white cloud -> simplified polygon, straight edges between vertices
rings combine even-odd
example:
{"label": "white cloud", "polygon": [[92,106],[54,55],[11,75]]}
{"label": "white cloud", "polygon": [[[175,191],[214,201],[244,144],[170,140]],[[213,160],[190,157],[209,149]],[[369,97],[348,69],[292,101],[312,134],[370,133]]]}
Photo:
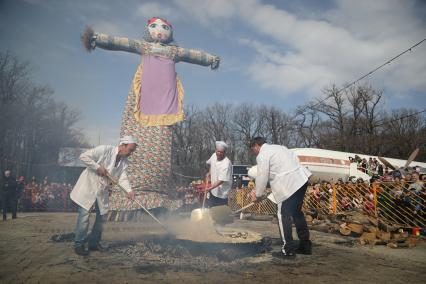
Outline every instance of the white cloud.
{"label": "white cloud", "polygon": [[426,61],[419,58],[426,58],[426,41],[425,44],[417,48],[412,52],[407,53],[397,60],[386,66],[382,72],[377,75],[378,79],[383,79],[385,82],[387,87],[403,94],[412,91],[426,91],[426,82],[424,78],[426,78]]}
{"label": "white cloud", "polygon": [[93,23],[93,27],[97,33],[98,32],[99,32],[111,35],[118,36],[125,36],[122,34],[125,34],[125,30],[124,29],[120,27],[119,23],[115,23],[111,21],[105,20],[98,20]]}
{"label": "white cloud", "polygon": [[221,0],[207,0],[203,1],[195,0],[173,0],[177,7],[181,8],[181,10],[189,16],[196,19],[199,22],[204,25],[209,26],[214,29],[216,25],[221,24],[221,21],[230,19],[236,15],[239,7],[237,1]]}
{"label": "white cloud", "polygon": [[164,18],[171,21],[175,19],[174,12],[170,6],[168,6],[162,5],[156,2],[148,2],[138,6],[136,10],[136,15],[140,17],[142,17],[146,20],[156,16]]}
{"label": "white cloud", "polygon": [[239,40],[240,43],[251,47],[255,49],[258,53],[261,56],[266,60],[271,61],[277,64],[285,64],[285,55],[281,54],[281,53],[277,48],[275,45],[269,44],[264,43],[257,40],[253,40],[245,38]]}
{"label": "white cloud", "polygon": [[324,85],[320,82],[330,82],[332,75],[324,67],[316,65],[306,66],[295,64],[279,65],[259,60],[259,61],[251,63],[247,71],[251,78],[265,87],[277,90],[283,96],[288,96],[301,90],[310,91],[308,92],[317,93]]}
{"label": "white cloud", "polygon": [[[425,37],[425,28],[421,20],[415,17],[412,2],[393,0],[369,1],[335,1],[333,8],[318,18],[302,18],[269,4],[255,0],[214,1],[180,0],[175,2],[182,10],[190,11],[189,16],[215,31],[226,28],[230,22],[242,24],[249,28],[253,35],[252,39],[243,39],[239,41],[242,45],[250,46],[256,53],[249,65],[247,72],[251,79],[265,88],[276,90],[279,94],[286,96],[303,91],[318,95],[320,89],[333,83],[340,85],[350,82],[385,62],[417,41]],[[396,93],[403,93],[412,90],[426,90],[426,62],[419,58],[426,58],[426,43],[414,50],[413,54],[406,59],[399,59],[393,63],[391,68],[387,67],[379,71],[369,78],[373,82],[379,82]],[[254,39],[260,37],[266,39],[264,43]]]}
{"label": "white cloud", "polygon": [[406,35],[411,35],[417,30],[422,29],[420,19],[416,19],[413,14],[414,5],[415,1],[385,0],[379,1],[335,1],[336,8],[331,10],[326,13],[326,19],[333,23],[333,25],[339,26],[349,31],[353,36],[377,41],[380,40],[388,40],[396,35],[399,37]]}

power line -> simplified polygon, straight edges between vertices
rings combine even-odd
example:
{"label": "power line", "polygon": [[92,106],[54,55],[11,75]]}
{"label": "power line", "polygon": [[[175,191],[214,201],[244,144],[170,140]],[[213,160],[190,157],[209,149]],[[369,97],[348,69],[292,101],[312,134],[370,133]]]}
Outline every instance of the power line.
{"label": "power line", "polygon": [[410,51],[411,52],[413,48],[414,48],[426,41],[426,38],[424,38],[424,39],[418,42],[404,51],[400,53],[381,65],[377,67],[371,71],[366,74],[362,76],[358,79],[347,85],[345,87],[338,91],[339,92],[340,92],[349,87],[353,85],[382,68],[406,53]]}
{"label": "power line", "polygon": [[[415,116],[424,112],[426,112],[426,109],[424,109],[417,112],[412,113],[402,116],[392,119],[388,119],[384,118],[377,121],[373,126],[376,127],[382,126],[386,124],[391,123],[395,121],[402,120],[410,117]],[[343,120],[342,125],[349,126],[353,125],[353,122],[349,121],[344,121]],[[359,131],[362,131],[360,128]]]}
{"label": "power line", "polygon": [[421,113],[426,112],[426,109],[423,109],[423,110],[403,116],[390,120],[386,120],[384,119],[380,122],[379,123],[374,125],[376,127],[381,126],[385,124],[400,120],[414,116]]}
{"label": "power line", "polygon": [[[337,94],[354,85],[365,78],[371,75],[380,69],[389,64],[406,53],[410,51],[411,52],[413,48],[414,48],[426,41],[426,38],[425,38],[410,47],[387,61],[359,78],[348,84],[342,88],[338,90],[336,94]],[[309,107],[313,108],[317,106],[327,100],[333,96],[333,94],[330,94],[330,95],[310,106]],[[306,111],[307,105],[301,113],[302,112]]]}

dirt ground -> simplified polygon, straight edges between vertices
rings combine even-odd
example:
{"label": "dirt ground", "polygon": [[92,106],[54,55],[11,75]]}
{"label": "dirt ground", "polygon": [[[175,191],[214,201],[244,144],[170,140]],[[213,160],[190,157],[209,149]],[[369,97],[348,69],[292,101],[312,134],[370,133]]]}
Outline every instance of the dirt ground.
{"label": "dirt ground", "polygon": [[[141,247],[138,241],[148,236],[154,238],[164,236],[162,228],[150,221],[121,223],[109,221],[105,226],[103,240],[110,248],[105,252],[92,252],[87,258],[74,254],[71,241],[63,242],[52,242],[51,237],[56,234],[72,233],[77,215],[73,213],[22,213],[15,219],[0,223],[0,283],[173,283],[177,281],[181,283],[328,283],[336,282],[345,283],[424,283],[426,271],[426,243],[424,242],[414,248],[392,249],[382,246],[370,247],[353,244],[352,239],[314,231],[310,231],[314,245],[312,256],[300,255],[291,260],[278,260],[272,258],[270,252],[248,256],[229,262],[198,257],[179,259],[179,257],[163,260],[140,253]],[[280,250],[278,226],[268,221],[254,221],[236,220],[232,227],[250,230],[272,238],[272,250]],[[161,245],[156,244],[157,250],[161,250]]]}

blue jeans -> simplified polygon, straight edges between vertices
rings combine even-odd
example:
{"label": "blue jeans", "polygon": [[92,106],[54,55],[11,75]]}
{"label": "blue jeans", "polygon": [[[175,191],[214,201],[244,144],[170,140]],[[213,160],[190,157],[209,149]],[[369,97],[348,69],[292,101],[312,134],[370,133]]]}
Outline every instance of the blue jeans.
{"label": "blue jeans", "polygon": [[104,221],[104,216],[100,214],[100,213],[97,201],[96,200],[95,205],[96,218],[91,232],[89,236],[88,235],[89,220],[90,212],[82,207],[78,205],[78,214],[77,223],[75,231],[74,247],[82,246],[88,240],[89,246],[98,244],[101,239]]}

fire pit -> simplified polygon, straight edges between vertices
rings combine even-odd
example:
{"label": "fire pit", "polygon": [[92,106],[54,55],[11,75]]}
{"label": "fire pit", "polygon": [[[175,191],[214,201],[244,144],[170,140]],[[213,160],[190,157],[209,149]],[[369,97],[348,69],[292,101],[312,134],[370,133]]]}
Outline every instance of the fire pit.
{"label": "fire pit", "polygon": [[[194,262],[201,266],[205,263],[217,262],[218,260],[228,262],[240,259],[246,257],[254,256],[271,250],[271,240],[254,233],[257,236],[255,241],[251,241],[253,232],[224,230],[225,238],[230,240],[224,242],[212,241],[197,241],[166,235],[147,236],[137,242],[116,244],[110,247],[110,251],[114,253],[123,253],[137,261],[139,259],[145,262],[149,260],[153,263],[172,264],[177,262],[181,265],[184,263],[194,265]],[[240,238],[245,241],[236,241]]]}
{"label": "fire pit", "polygon": [[127,255],[137,259],[155,259],[156,262],[173,262],[177,260],[181,263],[185,261],[193,262],[195,258],[210,259],[209,261],[232,261],[237,259],[256,255],[271,250],[271,242],[270,238],[264,238],[261,234],[248,230],[229,227],[220,227],[214,224],[211,219],[205,219],[199,222],[194,223],[187,219],[172,219],[168,224],[174,235],[148,235],[144,236],[135,243],[129,244],[125,244],[116,248],[116,252],[121,251]]}

